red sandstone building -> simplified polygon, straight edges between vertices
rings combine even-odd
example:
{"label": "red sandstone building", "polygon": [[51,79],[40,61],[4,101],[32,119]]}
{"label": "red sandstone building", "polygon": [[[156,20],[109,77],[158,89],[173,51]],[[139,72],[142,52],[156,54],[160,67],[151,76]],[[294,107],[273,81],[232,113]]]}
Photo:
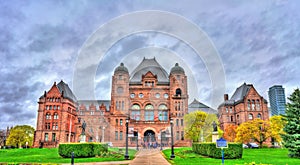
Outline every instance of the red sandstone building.
{"label": "red sandstone building", "polygon": [[184,124],[183,117],[188,111],[188,100],[187,79],[184,69],[176,63],[169,73],[154,59],[144,59],[130,74],[123,63],[116,68],[112,77],[111,100],[77,100],[67,84],[62,81],[58,84],[54,83],[50,90],[40,97],[39,102],[36,132],[35,131],[34,147],[39,147],[42,143],[44,147],[54,147],[58,144],[64,142],[76,142],[80,141],[81,127],[83,120],[86,124],[86,137],[85,141],[102,142],[111,142],[115,146],[125,146],[126,128],[125,123],[127,118],[130,118],[129,123],[129,145],[135,146],[138,139],[139,145],[160,143],[161,139],[165,145],[169,145],[170,141],[170,121],[171,117],[175,123],[173,124],[175,145],[184,145]]}
{"label": "red sandstone building", "polygon": [[229,100],[228,98],[228,94],[224,94],[224,101],[218,108],[220,127],[223,131],[229,124],[238,125],[239,125],[244,122],[255,119],[255,118],[259,118],[263,120],[268,120],[269,118],[269,114],[267,105],[267,101],[258,93],[252,84],[248,84],[244,83],[239,87],[236,90],[233,95]]}

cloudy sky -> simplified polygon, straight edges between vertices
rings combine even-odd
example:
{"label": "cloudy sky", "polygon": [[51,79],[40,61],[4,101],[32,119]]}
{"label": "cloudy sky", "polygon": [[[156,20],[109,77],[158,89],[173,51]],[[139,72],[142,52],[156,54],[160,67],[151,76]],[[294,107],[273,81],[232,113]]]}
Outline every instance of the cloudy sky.
{"label": "cloudy sky", "polygon": [[236,88],[245,82],[252,84],[263,97],[267,99],[268,88],[276,84],[282,84],[288,97],[295,88],[299,87],[300,77],[300,1],[276,0],[270,0],[239,1],[235,0],[191,1],[123,1],[94,1],[80,0],[68,1],[64,0],[54,1],[0,1],[0,113],[0,129],[19,124],[28,124],[35,127],[36,123],[37,102],[44,90],[49,90],[54,81],[58,82],[62,79],[69,85],[79,99],[97,99],[106,100],[110,99],[110,90],[111,78],[114,68],[123,61],[131,72],[144,57],[151,58],[155,57],[168,73],[177,61],[184,68],[189,78],[190,101],[196,98],[206,104],[214,107],[220,103],[225,91],[231,96]]}

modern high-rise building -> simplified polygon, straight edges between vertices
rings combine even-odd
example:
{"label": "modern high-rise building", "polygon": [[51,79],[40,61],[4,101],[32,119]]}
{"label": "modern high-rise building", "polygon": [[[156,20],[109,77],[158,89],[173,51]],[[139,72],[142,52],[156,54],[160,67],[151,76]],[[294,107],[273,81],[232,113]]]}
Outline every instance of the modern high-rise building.
{"label": "modern high-rise building", "polygon": [[282,85],[275,85],[271,87],[270,87],[268,92],[270,105],[271,109],[271,114],[272,116],[276,115],[285,114],[285,106],[286,102],[284,88],[283,89]]}

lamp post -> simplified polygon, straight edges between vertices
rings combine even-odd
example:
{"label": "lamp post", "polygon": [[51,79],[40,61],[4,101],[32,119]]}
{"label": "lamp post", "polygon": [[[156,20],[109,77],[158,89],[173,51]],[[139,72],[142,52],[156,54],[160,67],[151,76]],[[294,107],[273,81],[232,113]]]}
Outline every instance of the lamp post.
{"label": "lamp post", "polygon": [[173,118],[170,119],[171,131],[171,154],[170,159],[174,159],[175,157],[174,152],[174,148],[173,133]]}
{"label": "lamp post", "polygon": [[129,159],[128,150],[128,129],[129,117],[127,117],[126,120],[126,151],[124,157],[124,159],[128,160]]}
{"label": "lamp post", "polygon": [[161,146],[160,150],[162,151],[163,150],[162,145],[163,131],[162,133],[163,128],[161,131],[161,138],[160,136],[161,140],[160,146]]}
{"label": "lamp post", "polygon": [[136,146],[136,150],[138,151],[139,150],[138,143],[138,131],[137,129],[136,138],[136,143],[137,141]]}

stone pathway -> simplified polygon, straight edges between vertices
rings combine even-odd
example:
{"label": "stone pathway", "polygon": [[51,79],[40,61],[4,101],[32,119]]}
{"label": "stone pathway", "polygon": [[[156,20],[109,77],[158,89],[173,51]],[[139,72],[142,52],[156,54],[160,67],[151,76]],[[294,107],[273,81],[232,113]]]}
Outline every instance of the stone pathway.
{"label": "stone pathway", "polygon": [[135,158],[135,159],[130,162],[130,165],[170,165],[170,164],[163,156],[160,150],[158,149],[141,149],[137,154]]}

